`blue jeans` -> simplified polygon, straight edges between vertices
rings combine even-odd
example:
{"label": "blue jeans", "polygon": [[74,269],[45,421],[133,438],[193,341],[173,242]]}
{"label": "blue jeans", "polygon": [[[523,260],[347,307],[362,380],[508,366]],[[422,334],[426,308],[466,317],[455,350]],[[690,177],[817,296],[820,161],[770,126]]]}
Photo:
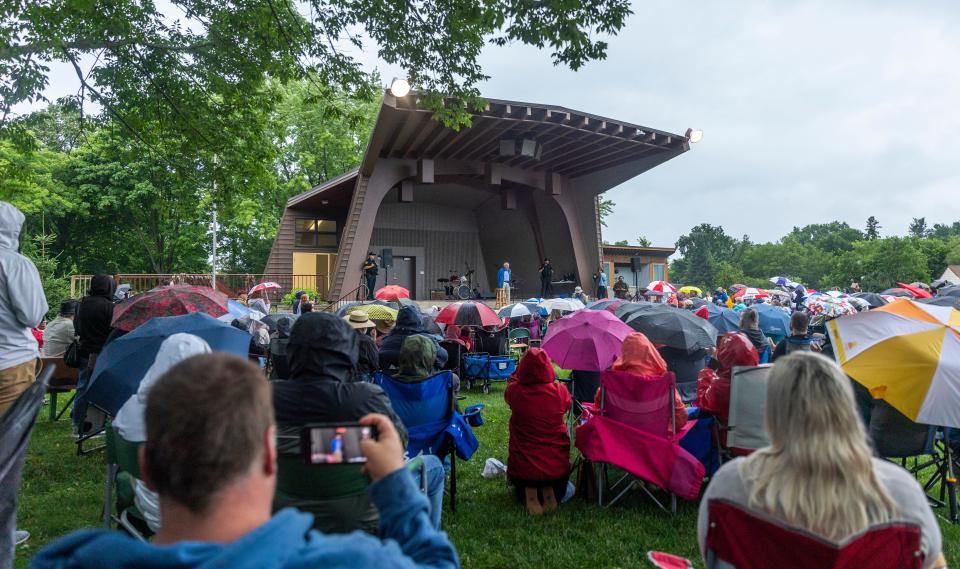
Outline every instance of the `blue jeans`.
{"label": "blue jeans", "polygon": [[[439,458],[433,455],[422,455],[426,479],[427,497],[430,504],[430,517],[432,525],[436,529],[440,529],[445,481],[445,470]],[[419,488],[423,487],[421,480],[421,470],[418,469],[414,474],[414,479],[417,483]]]}
{"label": "blue jeans", "polygon": [[71,417],[73,426],[82,434],[82,424],[86,415],[87,405],[86,394],[87,384],[93,371],[85,366],[79,370],[76,393],[73,403],[73,407]]}

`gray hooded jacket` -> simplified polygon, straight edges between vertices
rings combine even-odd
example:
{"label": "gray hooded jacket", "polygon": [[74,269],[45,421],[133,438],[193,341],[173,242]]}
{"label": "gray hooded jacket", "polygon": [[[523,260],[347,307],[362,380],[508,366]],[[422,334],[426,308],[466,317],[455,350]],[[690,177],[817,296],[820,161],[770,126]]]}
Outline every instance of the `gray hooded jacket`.
{"label": "gray hooded jacket", "polygon": [[38,345],[31,332],[31,328],[39,325],[48,310],[48,306],[37,269],[29,259],[19,253],[19,235],[26,217],[10,203],[0,201],[0,370],[11,368],[39,357]]}

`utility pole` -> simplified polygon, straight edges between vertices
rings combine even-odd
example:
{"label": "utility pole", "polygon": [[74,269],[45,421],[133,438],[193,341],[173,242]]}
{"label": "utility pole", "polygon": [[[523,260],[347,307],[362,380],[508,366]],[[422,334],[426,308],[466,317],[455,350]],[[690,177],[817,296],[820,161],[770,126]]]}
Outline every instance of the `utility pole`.
{"label": "utility pole", "polygon": [[213,201],[213,212],[212,219],[213,223],[212,232],[212,261],[211,280],[213,289],[217,291],[216,280],[217,248],[217,233],[218,229],[217,218],[216,193],[216,171],[217,156],[214,154],[213,159],[214,169],[213,173],[214,175],[212,183],[213,189],[212,195]]}

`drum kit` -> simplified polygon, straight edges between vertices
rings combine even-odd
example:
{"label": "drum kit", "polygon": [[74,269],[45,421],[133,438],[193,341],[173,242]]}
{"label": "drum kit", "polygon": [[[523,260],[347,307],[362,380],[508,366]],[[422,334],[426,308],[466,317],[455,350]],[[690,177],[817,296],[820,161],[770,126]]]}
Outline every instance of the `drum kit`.
{"label": "drum kit", "polygon": [[437,281],[444,285],[445,293],[448,299],[468,300],[473,297],[472,288],[472,276],[476,271],[470,268],[468,263],[464,262],[467,270],[464,275],[457,275],[455,269],[450,269],[450,278],[441,278]]}

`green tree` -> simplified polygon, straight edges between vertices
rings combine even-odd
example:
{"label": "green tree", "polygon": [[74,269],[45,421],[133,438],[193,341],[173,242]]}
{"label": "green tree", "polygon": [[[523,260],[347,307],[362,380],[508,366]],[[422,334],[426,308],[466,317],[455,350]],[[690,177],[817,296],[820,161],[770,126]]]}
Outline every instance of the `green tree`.
{"label": "green tree", "polygon": [[960,265],[960,236],[957,236],[950,239],[947,245],[947,251],[944,258],[944,265]]}
{"label": "green tree", "polygon": [[880,235],[879,231],[882,227],[879,222],[875,216],[870,216],[867,220],[866,225],[865,238],[868,240],[874,240],[879,239]]}
{"label": "green tree", "polygon": [[676,282],[709,288],[722,283],[718,276],[726,277],[728,275],[718,275],[719,263],[724,262],[739,267],[739,256],[742,252],[736,239],[726,234],[721,226],[713,226],[709,224],[702,224],[693,228],[689,234],[680,237],[676,244],[681,257],[671,264],[671,275]]}
{"label": "green tree", "polygon": [[919,218],[913,218],[908,228],[909,235],[920,239],[927,237],[929,232],[925,218],[924,216]]}
{"label": "green tree", "polygon": [[846,286],[853,281],[858,281],[863,289],[877,291],[893,286],[899,281],[903,282],[922,281],[929,279],[929,269],[926,256],[911,238],[892,237],[883,239],[856,242],[852,251],[844,252],[836,258],[834,269],[825,281],[825,286]]}
{"label": "green tree", "polygon": [[607,220],[610,215],[612,215],[616,206],[616,203],[609,199],[605,198],[601,195],[598,200],[597,204],[601,225],[603,227],[607,227]]}
{"label": "green tree", "polygon": [[860,231],[851,227],[845,222],[835,222],[808,225],[801,228],[795,227],[781,242],[786,243],[794,243],[802,245],[809,245],[826,252],[831,253],[839,251],[850,251],[853,247],[853,243],[864,238],[864,234]]}
{"label": "green tree", "polygon": [[951,223],[951,225],[935,223],[930,232],[929,236],[945,241],[947,241],[954,237],[960,236],[960,221]]}
{"label": "green tree", "polygon": [[649,247],[653,244],[652,243],[649,239],[644,236],[639,236],[637,239],[638,246],[645,247]]}
{"label": "green tree", "polygon": [[628,240],[619,240],[615,242],[612,244],[615,246],[629,246],[630,244]]}

